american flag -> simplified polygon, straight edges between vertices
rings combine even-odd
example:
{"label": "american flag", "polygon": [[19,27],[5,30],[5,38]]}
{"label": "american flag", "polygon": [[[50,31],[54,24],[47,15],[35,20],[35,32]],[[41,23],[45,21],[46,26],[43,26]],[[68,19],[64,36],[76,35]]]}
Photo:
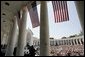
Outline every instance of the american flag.
{"label": "american flag", "polygon": [[68,10],[67,5],[67,1],[52,1],[53,8],[55,21],[55,22],[59,23],[58,22],[68,21],[69,19]]}
{"label": "american flag", "polygon": [[37,9],[36,2],[34,2],[30,5],[33,7],[29,10],[30,19],[31,17],[32,27],[34,28],[38,26],[39,26],[39,19]]}

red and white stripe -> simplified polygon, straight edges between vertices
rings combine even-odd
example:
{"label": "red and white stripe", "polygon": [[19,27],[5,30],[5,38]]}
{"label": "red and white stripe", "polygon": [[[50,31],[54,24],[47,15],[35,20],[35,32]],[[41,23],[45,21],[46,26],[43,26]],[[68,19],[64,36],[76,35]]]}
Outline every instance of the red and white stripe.
{"label": "red and white stripe", "polygon": [[67,6],[67,2],[65,1],[52,1],[54,13],[55,22],[59,23],[58,22],[68,21],[69,19],[68,10]]}

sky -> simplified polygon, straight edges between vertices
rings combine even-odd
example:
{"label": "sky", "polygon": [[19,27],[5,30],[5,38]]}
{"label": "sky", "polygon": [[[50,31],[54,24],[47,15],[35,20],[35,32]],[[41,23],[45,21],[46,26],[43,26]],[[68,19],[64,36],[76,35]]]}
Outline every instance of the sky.
{"label": "sky", "polygon": [[[68,9],[69,17],[69,21],[62,22],[58,23],[55,23],[54,16],[53,9],[51,1],[50,0],[47,4],[48,10],[48,17],[49,23],[48,21],[49,25],[49,37],[52,37],[56,39],[60,39],[65,36],[65,37],[69,37],[70,35],[79,34],[82,29],[81,28],[81,27],[78,15],[76,9],[74,2],[75,1],[70,1],[66,2],[68,3]],[[32,29],[32,25],[29,14],[28,12],[27,23],[27,30],[29,27],[29,30],[30,28],[33,33],[33,37],[41,38],[40,37],[40,26],[33,28]],[[40,22],[40,5],[37,6],[38,12],[39,20]]]}

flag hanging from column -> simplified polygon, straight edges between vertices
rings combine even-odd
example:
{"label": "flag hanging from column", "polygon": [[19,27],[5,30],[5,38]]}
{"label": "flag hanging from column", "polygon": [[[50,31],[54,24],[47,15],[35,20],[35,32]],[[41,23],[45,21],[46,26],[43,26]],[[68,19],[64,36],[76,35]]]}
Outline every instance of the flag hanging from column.
{"label": "flag hanging from column", "polygon": [[39,19],[37,9],[36,2],[33,2],[31,5],[32,7],[29,11],[30,18],[32,23],[32,27],[34,28],[38,26],[39,26]]}
{"label": "flag hanging from column", "polygon": [[58,22],[68,21],[69,19],[68,9],[67,5],[67,1],[52,1],[53,8],[55,21],[55,22],[59,23]]}

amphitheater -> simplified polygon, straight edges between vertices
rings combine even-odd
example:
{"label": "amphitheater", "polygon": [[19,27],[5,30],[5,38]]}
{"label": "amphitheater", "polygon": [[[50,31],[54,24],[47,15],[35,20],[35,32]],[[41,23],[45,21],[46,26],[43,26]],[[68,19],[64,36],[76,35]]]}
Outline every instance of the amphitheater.
{"label": "amphitheater", "polygon": [[[84,36],[82,35],[83,36],[70,37],[72,38],[59,39],[50,38],[50,50],[49,53],[50,51],[50,56],[84,56]],[[33,43],[34,47],[35,45],[35,49],[38,49],[36,53],[36,56],[39,56],[40,52],[39,54],[40,49],[39,51],[40,46],[39,48],[40,42],[38,38],[37,40],[34,40]],[[29,53],[28,51],[27,53]]]}
{"label": "amphitheater", "polygon": [[[82,30],[83,35],[78,35],[74,37],[68,37],[60,39],[58,39],[50,38],[49,31],[49,27],[48,20],[49,22],[48,15],[47,3],[49,3],[49,1],[1,1],[1,56],[24,56],[24,54],[29,54],[29,50],[28,50],[26,45],[28,42],[31,47],[33,45],[36,51],[36,55],[34,56],[84,56],[84,1],[73,1],[75,5],[76,9],[76,10],[78,14],[79,19]],[[34,24],[31,24],[34,26],[35,24],[35,27],[40,26],[40,35],[40,39],[38,39],[35,37],[33,37],[33,31],[31,31],[32,29],[27,28],[27,25],[29,25],[29,22],[27,22],[28,17],[28,13],[30,13],[31,17],[30,15],[31,22],[32,20]],[[37,9],[36,6],[38,5],[42,5],[40,7],[40,25],[38,22],[38,25],[36,19],[38,19]],[[56,3],[55,6],[57,3],[55,0]],[[39,32],[35,31],[38,33],[39,33]],[[66,9],[66,4],[65,7]],[[52,2],[51,0],[50,2]],[[65,0],[64,2],[66,2]],[[62,7],[64,7],[63,5]],[[59,10],[58,12],[60,12]],[[57,13],[56,15],[58,15]],[[64,21],[63,19],[62,21]],[[74,29],[73,27],[72,29]],[[16,48],[17,46],[17,50]],[[60,13],[59,14],[60,16]]]}
{"label": "amphitheater", "polygon": [[[50,56],[84,56],[84,36],[82,35],[78,35],[80,36],[71,37],[59,39],[50,38],[50,48],[49,53],[50,51]],[[35,37],[33,37],[33,42],[31,40],[30,42],[28,41],[26,42],[33,43],[34,48],[35,48],[36,51],[37,49],[35,57],[36,56],[40,56],[40,39],[39,39]],[[27,45],[24,50],[24,54],[29,54],[29,49],[27,49]],[[1,50],[4,54],[6,52],[6,48],[7,44],[5,44],[1,46],[5,46],[5,49],[1,49]],[[29,39],[28,38],[28,40],[29,40]]]}

